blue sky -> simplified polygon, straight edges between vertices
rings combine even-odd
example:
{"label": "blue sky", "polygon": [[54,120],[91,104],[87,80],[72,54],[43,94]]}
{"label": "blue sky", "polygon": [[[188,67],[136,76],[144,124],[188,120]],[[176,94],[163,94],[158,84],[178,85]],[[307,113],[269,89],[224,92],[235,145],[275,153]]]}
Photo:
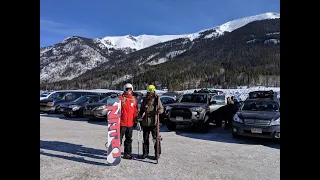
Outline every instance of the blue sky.
{"label": "blue sky", "polygon": [[269,12],[280,12],[280,0],[40,0],[40,47],[52,45],[62,41],[64,38],[75,35],[92,38],[108,36],[121,36],[129,34],[136,36],[141,34],[156,35],[183,34],[196,32],[200,30],[210,28],[224,23],[228,21],[248,16]]}

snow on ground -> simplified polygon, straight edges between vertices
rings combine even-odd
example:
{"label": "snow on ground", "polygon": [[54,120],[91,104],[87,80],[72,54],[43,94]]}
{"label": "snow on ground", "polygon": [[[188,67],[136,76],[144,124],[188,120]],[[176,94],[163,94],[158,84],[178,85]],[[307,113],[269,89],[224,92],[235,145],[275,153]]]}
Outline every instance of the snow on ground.
{"label": "snow on ground", "polygon": [[[280,87],[270,87],[259,86],[255,87],[248,88],[244,87],[240,87],[237,89],[217,89],[215,90],[220,90],[227,94],[234,95],[240,98],[242,99],[240,100],[244,100],[248,97],[248,93],[252,91],[263,90],[272,90],[278,93],[278,97],[280,97]],[[193,93],[194,91],[195,90],[199,90],[202,88],[198,88],[198,89],[192,89],[181,91],[177,91],[177,92],[185,94],[186,93]]]}
{"label": "snow on ground", "polygon": [[[143,160],[128,160],[122,159],[118,166],[107,166],[106,161],[106,149],[105,144],[107,140],[107,127],[105,122],[89,122],[83,118],[66,118],[62,115],[54,115],[40,114],[40,180],[62,179],[93,180],[107,179],[140,180],[168,179],[183,180],[197,180],[201,179],[206,180],[265,180],[270,179],[275,180],[280,179],[280,145],[271,141],[247,138],[241,139],[233,139],[230,131],[226,131],[221,128],[212,128],[208,134],[203,134],[195,133],[183,127],[178,127],[177,131],[168,131],[166,127],[161,127],[162,145],[162,153],[158,164],[154,164],[154,160],[147,159]],[[138,133],[135,129],[133,133],[132,154],[135,156],[142,151],[142,136],[140,136],[140,147],[138,152]],[[150,156],[154,156],[154,152],[150,138]]]}
{"label": "snow on ground", "polygon": [[[259,86],[247,88],[248,87],[242,86],[244,87],[238,87],[238,89],[217,89],[215,90],[220,90],[227,94],[234,95],[244,100],[247,98],[249,92],[253,91],[262,90],[272,90],[277,92],[279,98],[280,96],[280,87],[269,87]],[[91,91],[102,92],[116,92],[121,93],[124,91],[120,90],[116,90],[100,89],[94,89]],[[195,90],[199,90],[203,88],[197,88],[199,89],[191,89],[180,91],[176,91],[176,92],[184,94],[189,93],[193,93],[194,91]],[[156,90],[156,93],[160,95],[168,91],[160,90]],[[146,90],[134,90],[134,91],[143,93],[144,94],[148,93],[147,92]],[[125,80],[122,80],[126,77],[124,77],[120,79],[123,81]],[[40,93],[44,91],[40,90]]]}
{"label": "snow on ground", "polygon": [[[238,98],[242,99],[240,100],[244,100],[248,97],[248,93],[252,91],[265,90],[272,90],[278,93],[277,97],[280,98],[280,87],[270,87],[258,86],[256,87],[252,87],[248,88],[244,87],[238,87],[238,89],[215,89],[218,90],[223,91],[224,93],[235,96]],[[93,89],[88,91],[99,92],[103,93],[112,92],[123,93],[123,90],[117,90],[99,89]],[[174,91],[176,92],[184,94],[189,93],[193,93],[194,91],[195,90],[199,90],[203,88],[197,88],[199,89],[191,89],[180,91]],[[158,95],[162,95],[164,93],[169,91],[160,90],[156,90],[156,92]],[[139,92],[145,95],[146,95],[147,91],[148,90],[135,90],[133,91]],[[44,91],[40,90],[40,93]]]}

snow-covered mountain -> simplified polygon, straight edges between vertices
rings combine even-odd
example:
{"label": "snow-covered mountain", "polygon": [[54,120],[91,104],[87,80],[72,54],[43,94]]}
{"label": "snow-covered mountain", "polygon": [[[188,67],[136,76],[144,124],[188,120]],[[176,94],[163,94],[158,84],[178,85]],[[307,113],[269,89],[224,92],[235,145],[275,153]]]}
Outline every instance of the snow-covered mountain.
{"label": "snow-covered mountain", "polygon": [[99,38],[94,39],[95,42],[99,42],[106,46],[104,47],[117,49],[130,48],[136,50],[140,50],[156,44],[168,41],[179,38],[185,37],[185,35],[162,35],[158,36],[154,35],[143,35],[135,36],[128,35],[124,36],[119,36]]}
{"label": "snow-covered mountain", "polygon": [[128,48],[139,50],[149,47],[156,44],[161,43],[172,40],[182,38],[186,38],[192,41],[198,38],[203,34],[208,31],[214,31],[203,38],[211,38],[216,36],[221,35],[225,32],[230,32],[243,26],[251,22],[259,20],[270,19],[280,18],[280,13],[265,13],[257,15],[243,18],[231,21],[215,27],[208,29],[202,30],[198,32],[190,34],[176,35],[162,35],[158,36],[154,35],[145,35],[134,36],[130,35],[122,36],[107,36],[103,38],[97,38],[93,40],[101,43],[106,46],[104,47],[117,49]]}
{"label": "snow-covered mountain", "polygon": [[134,63],[140,65],[154,65],[167,62],[184,53],[186,53],[193,47],[194,43],[205,40],[213,40],[227,32],[231,32],[246,25],[251,22],[260,20],[281,18],[279,13],[265,13],[257,15],[234,20],[215,27],[190,34],[176,35],[162,35],[158,36],[154,35],[148,35],[130,36],[132,35],[97,38],[91,39],[80,37],[68,37],[61,42],[52,46],[40,48],[40,81],[52,81],[69,80],[94,69],[105,69],[109,67],[114,67],[122,63],[127,62]]}

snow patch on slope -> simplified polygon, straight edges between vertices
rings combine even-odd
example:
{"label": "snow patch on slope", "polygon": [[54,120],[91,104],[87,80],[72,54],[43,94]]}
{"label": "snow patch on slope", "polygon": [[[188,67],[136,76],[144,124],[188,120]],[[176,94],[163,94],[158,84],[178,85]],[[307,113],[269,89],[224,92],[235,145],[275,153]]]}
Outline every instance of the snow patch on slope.
{"label": "snow patch on slope", "polygon": [[[210,34],[206,35],[205,39],[206,38],[211,38],[215,36],[221,35],[225,32],[231,32],[246,25],[246,24],[256,21],[268,19],[275,19],[280,18],[280,13],[274,13],[268,12],[270,13],[265,13],[253,16],[251,16],[230,21],[219,26],[209,29],[202,30],[196,33],[194,33],[194,36],[198,36],[198,34],[200,34],[206,31],[212,30],[216,30]],[[190,34],[189,36],[191,36]]]}
{"label": "snow patch on slope", "polygon": [[152,61],[146,64],[151,65],[155,65],[163,63],[169,60],[170,59],[174,58],[175,57],[180,54],[181,54],[187,50],[180,50],[178,51],[174,51],[167,53],[165,57],[155,60]]}
{"label": "snow patch on slope", "polygon": [[269,40],[265,40],[264,43],[265,44],[279,44],[280,42],[280,40],[276,39],[267,39]]}
{"label": "snow patch on slope", "polygon": [[125,75],[121,77],[116,79],[113,81],[112,80],[112,84],[118,84],[128,80],[129,79],[133,77],[132,75]]}

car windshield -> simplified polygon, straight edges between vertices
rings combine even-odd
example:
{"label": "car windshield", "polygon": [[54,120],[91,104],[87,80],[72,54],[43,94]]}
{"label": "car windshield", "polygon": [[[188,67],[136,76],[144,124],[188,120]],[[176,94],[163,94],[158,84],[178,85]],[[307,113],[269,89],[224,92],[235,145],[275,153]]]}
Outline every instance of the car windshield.
{"label": "car windshield", "polygon": [[53,94],[49,96],[49,100],[50,99],[60,100],[63,99],[66,93],[67,92],[57,92],[53,93]]}
{"label": "car windshield", "polygon": [[216,95],[212,97],[212,100],[216,101],[218,105],[219,104],[225,104],[225,96],[223,95]]}
{"label": "car windshield", "polygon": [[108,97],[107,97],[103,99],[102,99],[99,101],[97,102],[103,103],[107,103]]}
{"label": "car windshield", "polygon": [[199,94],[186,94],[184,95],[183,95],[180,101],[181,102],[186,102],[201,103],[207,103],[207,95]]}
{"label": "car windshield", "polygon": [[43,93],[39,95],[41,96],[39,97],[46,97],[51,93]]}
{"label": "car windshield", "polygon": [[82,96],[80,97],[73,101],[73,102],[78,103],[83,103],[87,102],[90,98],[89,96]]}
{"label": "car windshield", "polygon": [[279,107],[277,103],[272,101],[245,101],[242,106],[241,110],[259,111],[279,111]]}

